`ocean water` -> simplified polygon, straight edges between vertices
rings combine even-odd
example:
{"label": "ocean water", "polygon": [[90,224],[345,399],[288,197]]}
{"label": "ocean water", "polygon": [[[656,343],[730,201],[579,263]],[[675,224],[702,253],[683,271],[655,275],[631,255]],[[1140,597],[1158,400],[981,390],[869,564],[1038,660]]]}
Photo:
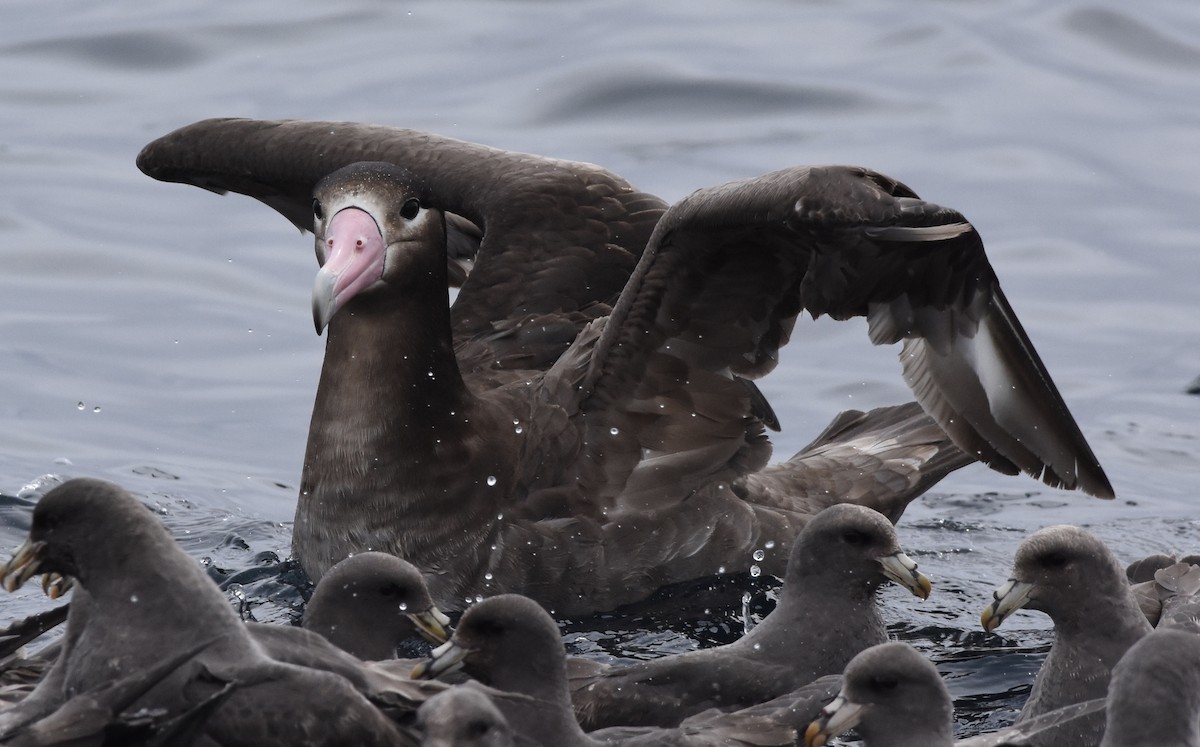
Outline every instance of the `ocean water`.
{"label": "ocean water", "polygon": [[[1183,390],[1200,371],[1200,257],[1196,252],[1200,162],[1200,5],[1168,1],[1134,9],[1118,2],[784,2],[507,1],[158,3],[9,0],[0,13],[0,546],[16,547],[27,529],[31,502],[21,491],[45,475],[105,477],[122,483],[156,506],[189,552],[206,563],[249,617],[284,622],[296,617],[303,595],[277,564],[288,557],[292,511],[323,342],[312,333],[308,298],[315,266],[310,240],[254,201],[151,181],[136,170],[133,158],[144,143],[184,123],[211,116],[352,120],[424,129],[498,147],[595,162],[672,201],[700,187],[802,163],[856,163],[899,178],[927,199],[959,209],[979,228],[1004,289],[1118,491],[1108,503],[971,466],[950,477],[911,507],[899,526],[902,542],[936,584],[932,598],[919,604],[894,589],[883,594],[893,632],[932,655],[955,693],[960,735],[987,730],[1011,720],[1051,639],[1044,615],[1020,613],[992,636],[979,630],[978,613],[1007,574],[1012,551],[1028,532],[1056,522],[1086,524],[1128,561],[1149,553],[1200,550],[1200,398]],[[864,324],[800,321],[778,369],[761,383],[784,425],[774,442],[781,459],[803,446],[839,411],[909,400],[893,351],[869,346]],[[694,611],[666,603],[564,624],[572,650],[615,659],[648,657],[729,640],[743,631],[741,592],[750,591],[752,615],[769,608],[774,586],[731,572]],[[0,600],[0,623],[48,606],[32,587]]]}

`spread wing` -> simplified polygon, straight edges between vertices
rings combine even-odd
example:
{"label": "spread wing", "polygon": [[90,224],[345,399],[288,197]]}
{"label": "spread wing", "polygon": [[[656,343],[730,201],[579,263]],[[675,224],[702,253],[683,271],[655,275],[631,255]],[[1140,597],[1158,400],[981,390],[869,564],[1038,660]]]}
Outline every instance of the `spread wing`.
{"label": "spread wing", "polygon": [[742,377],[753,378],[771,371],[800,311],[837,318],[866,317],[874,344],[903,343],[900,354],[904,376],[920,403],[961,449],[1004,474],[1024,472],[1055,486],[1112,498],[1112,487],[999,286],[976,229],[958,212],[923,201],[904,185],[868,169],[838,166],[793,168],[696,192],[669,209],[660,221],[641,260],[602,331],[597,330],[580,381],[578,407],[591,451],[581,462],[582,480],[607,487],[620,506],[649,508],[670,483],[685,489],[762,468],[770,452]]}
{"label": "spread wing", "polygon": [[[323,176],[347,164],[367,160],[386,160],[407,168],[425,182],[433,205],[447,213],[452,282],[463,282],[453,309],[455,343],[491,336],[488,350],[459,353],[494,358],[506,339],[514,350],[543,343],[560,352],[574,338],[578,325],[604,312],[623,287],[665,205],[657,197],[637,191],[619,177],[593,165],[505,151],[412,130],[349,123],[210,119],[182,127],[148,144],[137,157],[138,168],[155,179],[194,185],[221,194],[231,191],[251,196],[276,210],[302,230],[312,229],[312,189]],[[461,269],[473,260],[469,275]]]}

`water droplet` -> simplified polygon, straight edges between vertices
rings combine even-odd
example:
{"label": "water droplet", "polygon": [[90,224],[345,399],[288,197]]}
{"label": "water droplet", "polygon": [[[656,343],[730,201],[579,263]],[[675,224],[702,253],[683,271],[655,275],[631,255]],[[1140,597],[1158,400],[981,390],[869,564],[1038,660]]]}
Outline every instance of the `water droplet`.
{"label": "water droplet", "polygon": [[486,479],[486,484],[489,486],[495,486],[497,483],[497,478],[493,475],[489,475]]}
{"label": "water droplet", "polygon": [[749,569],[749,573],[751,577],[758,578],[761,574],[761,568],[757,565],[751,565]]}
{"label": "water droplet", "polygon": [[490,572],[486,572],[484,578],[487,582],[493,580],[493,574]]}
{"label": "water droplet", "polygon": [[[497,514],[497,521],[502,521],[505,515],[501,512]],[[493,551],[495,548],[495,546],[493,546]]]}
{"label": "water droplet", "polygon": [[522,427],[518,425],[514,429],[516,434],[520,434],[523,433],[523,427]]}
{"label": "water droplet", "polygon": [[614,426],[614,427],[610,428],[610,433],[611,435],[615,436],[619,434],[619,430],[618,428]]}
{"label": "water droplet", "polygon": [[81,401],[77,403],[77,409],[81,411],[85,409],[85,403]]}
{"label": "water droplet", "polygon": [[757,549],[753,552],[752,556],[755,561],[763,561],[765,558],[765,551],[762,549]]}
{"label": "water droplet", "polygon": [[754,643],[752,647],[755,651],[757,651],[761,650],[761,644],[757,643]]}
{"label": "water droplet", "polygon": [[400,611],[403,612],[407,610],[408,606],[406,602],[400,602],[399,607]]}
{"label": "water droplet", "polygon": [[133,603],[137,603],[139,600],[138,595],[134,594],[130,596],[130,602]]}
{"label": "water droplet", "polygon": [[97,414],[101,412],[101,406],[97,406],[93,408],[93,413]]}
{"label": "water droplet", "polygon": [[774,548],[776,543],[772,540],[768,541],[764,544],[765,549],[769,550]]}
{"label": "water droplet", "polygon": [[483,596],[480,594],[476,594],[474,601],[477,603],[483,601]]}
{"label": "water droplet", "polygon": [[717,570],[717,574],[722,574],[726,573],[726,569],[724,565],[720,566],[719,566]]}

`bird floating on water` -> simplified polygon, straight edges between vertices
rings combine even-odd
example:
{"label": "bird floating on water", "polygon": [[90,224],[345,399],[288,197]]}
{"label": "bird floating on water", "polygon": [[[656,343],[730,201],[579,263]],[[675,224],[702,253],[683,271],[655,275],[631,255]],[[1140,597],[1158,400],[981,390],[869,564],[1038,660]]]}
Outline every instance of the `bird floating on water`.
{"label": "bird floating on water", "polygon": [[[975,458],[1008,475],[1024,471],[1049,485],[1112,498],[1113,489],[1002,291],[975,228],[957,211],[921,200],[908,186],[870,169],[845,166],[796,167],[700,190],[671,206],[600,167],[490,148],[416,131],[347,123],[215,119],[187,125],[145,146],[137,166],[156,179],[252,195],[316,237],[315,323],[328,337],[309,434],[293,537],[293,553],[314,580],[353,551],[382,550],[403,557],[425,570],[437,605],[454,610],[480,594],[522,592],[567,615],[631,603],[668,584],[749,565],[751,554],[773,546],[761,569],[781,575],[788,544],[812,514],[836,501],[867,504],[896,521],[907,503],[949,472]],[[811,447],[769,467],[774,412],[752,380],[769,372],[801,312],[837,318],[866,317],[873,344],[901,343],[902,373],[924,411],[893,408],[841,416]],[[450,285],[462,285],[452,307],[446,303]]]}

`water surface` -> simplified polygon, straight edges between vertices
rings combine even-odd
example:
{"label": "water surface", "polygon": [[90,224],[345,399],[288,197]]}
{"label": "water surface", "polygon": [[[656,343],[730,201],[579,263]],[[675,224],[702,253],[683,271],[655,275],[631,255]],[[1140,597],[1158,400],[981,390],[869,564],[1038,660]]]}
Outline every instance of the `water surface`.
{"label": "water surface", "polygon": [[[1119,492],[1109,504],[971,466],[946,480],[910,508],[900,526],[902,541],[935,582],[935,596],[920,605],[893,589],[884,595],[894,633],[933,655],[958,699],[960,733],[983,731],[1011,718],[1050,639],[1044,615],[1018,614],[993,637],[978,630],[978,613],[1024,535],[1048,523],[1085,523],[1110,542],[1121,559],[1200,548],[1194,492],[1200,481],[1200,398],[1183,392],[1200,370],[1195,214],[1200,184],[1200,6],[1167,2],[1132,10],[1119,2],[740,2],[365,2],[157,3],[12,0],[0,30],[0,233],[5,271],[0,276],[0,491],[12,497],[41,474],[89,475],[118,480],[157,507],[188,550],[243,594],[246,613],[267,621],[294,618],[301,595],[271,564],[288,556],[291,516],[323,341],[312,334],[308,297],[315,268],[309,239],[253,201],[150,181],[132,163],[143,143],[189,121],[212,116],[354,120],[424,129],[501,147],[599,163],[673,201],[700,187],[801,163],[858,163],[900,178],[925,198],[960,209],[980,229],[1003,287]],[[909,400],[893,351],[869,346],[863,324],[800,321],[780,368],[762,383],[785,428],[775,442],[781,459],[807,443],[838,411]],[[740,590],[751,588],[756,612],[770,605],[771,587],[738,575],[711,604],[683,613],[670,603],[568,624],[571,647],[597,656],[640,658],[730,639],[742,632]],[[16,546],[27,528],[30,503],[13,497],[0,501],[0,546]],[[3,601],[5,619],[44,607],[39,591],[26,590]]]}

